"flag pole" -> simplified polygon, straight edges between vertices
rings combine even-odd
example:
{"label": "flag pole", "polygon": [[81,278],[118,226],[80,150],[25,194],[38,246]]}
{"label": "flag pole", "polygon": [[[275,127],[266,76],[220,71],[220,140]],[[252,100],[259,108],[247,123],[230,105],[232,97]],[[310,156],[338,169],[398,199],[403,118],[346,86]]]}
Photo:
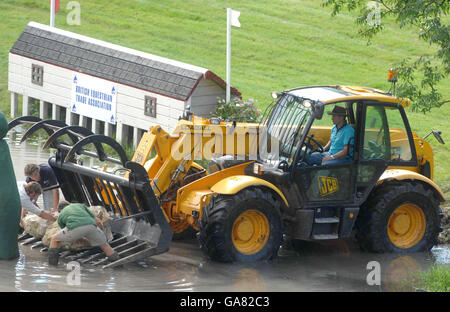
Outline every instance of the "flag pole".
{"label": "flag pole", "polygon": [[226,103],[230,103],[230,83],[231,53],[231,8],[227,8],[227,40],[226,63]]}
{"label": "flag pole", "polygon": [[50,17],[50,25],[51,27],[55,27],[55,10],[56,0],[51,0]]}

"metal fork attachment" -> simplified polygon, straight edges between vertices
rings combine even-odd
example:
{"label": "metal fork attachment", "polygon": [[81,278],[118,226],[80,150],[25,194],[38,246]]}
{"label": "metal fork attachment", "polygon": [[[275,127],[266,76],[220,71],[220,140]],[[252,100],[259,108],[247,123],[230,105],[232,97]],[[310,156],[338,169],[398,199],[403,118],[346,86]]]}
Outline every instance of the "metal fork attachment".
{"label": "metal fork attachment", "polygon": [[[84,203],[89,206],[104,206],[111,217],[110,226],[114,238],[110,243],[111,247],[120,254],[120,260],[109,262],[104,253],[98,248],[77,252],[68,252],[61,257],[65,258],[108,268],[144,259],[150,256],[163,253],[169,250],[173,233],[151,187],[147,172],[143,166],[128,159],[125,152],[119,143],[107,136],[93,134],[89,129],[77,126],[69,126],[58,120],[41,120],[35,117],[23,116],[10,122],[9,129],[21,124],[33,124],[23,136],[22,142],[39,129],[44,129],[50,137],[44,144],[44,148],[49,147],[56,149],[56,155],[50,157],[48,163],[54,170],[60,187],[65,199],[70,202]],[[83,160],[76,155],[84,155],[104,161],[109,161],[122,166],[112,173],[102,171],[83,165]],[[118,154],[119,159],[112,158],[106,155],[103,145],[107,145]],[[90,144],[94,144],[95,152],[83,149]],[[70,139],[70,143],[58,140],[66,134]],[[41,246],[38,241],[31,239],[24,244],[38,243],[32,246]]]}

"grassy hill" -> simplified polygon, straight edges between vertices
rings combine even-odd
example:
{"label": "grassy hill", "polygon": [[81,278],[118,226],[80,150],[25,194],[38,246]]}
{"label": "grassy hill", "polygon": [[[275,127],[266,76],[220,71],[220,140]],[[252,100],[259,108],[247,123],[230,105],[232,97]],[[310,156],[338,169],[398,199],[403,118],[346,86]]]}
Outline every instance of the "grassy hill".
{"label": "grassy hill", "polygon": [[[400,30],[390,20],[383,20],[386,30],[368,46],[363,38],[358,37],[353,15],[347,13],[331,18],[330,9],[321,7],[321,1],[293,0],[249,0],[241,1],[197,0],[184,1],[178,0],[153,1],[149,0],[79,0],[81,7],[81,26],[69,26],[66,21],[68,0],[61,0],[61,8],[56,19],[57,27],[117,44],[207,68],[225,79],[226,23],[226,6],[241,12],[241,28],[232,28],[232,85],[242,92],[244,99],[255,98],[263,109],[270,101],[269,92],[305,85],[334,84],[362,85],[387,90],[386,70],[407,55],[413,57],[430,52],[430,47],[418,39],[413,31],[406,29]],[[10,94],[7,90],[8,52],[29,20],[49,24],[49,2],[42,0],[1,0],[0,5],[0,109],[9,113]],[[450,132],[446,128],[450,110],[447,105],[426,115],[408,112],[412,128],[422,137],[431,130],[442,130],[444,139],[449,143],[443,146],[431,139],[436,158],[436,174],[435,179],[446,192],[450,192],[450,166],[446,163],[449,154]],[[440,87],[446,98],[450,97],[450,80],[446,80]]]}

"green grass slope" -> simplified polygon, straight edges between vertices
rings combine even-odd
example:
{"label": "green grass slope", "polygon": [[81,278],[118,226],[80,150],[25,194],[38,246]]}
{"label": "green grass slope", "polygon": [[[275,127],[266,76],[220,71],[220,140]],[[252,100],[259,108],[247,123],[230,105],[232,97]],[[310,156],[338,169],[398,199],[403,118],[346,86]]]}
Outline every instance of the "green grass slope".
{"label": "green grass slope", "polygon": [[[244,1],[194,0],[187,1],[173,0],[156,1],[146,0],[79,0],[81,7],[81,26],[69,26],[66,21],[68,0],[61,0],[61,8],[56,19],[56,27],[117,44],[210,69],[225,79],[226,62],[226,6],[241,12],[241,28],[232,28],[232,85],[242,92],[244,99],[252,98],[257,99],[261,109],[271,101],[269,92],[307,85],[332,84],[362,85],[386,90],[390,87],[386,80],[386,70],[405,56],[415,57],[433,52],[427,44],[419,40],[413,31],[406,29],[399,30],[390,20],[382,20],[386,29],[368,45],[364,39],[358,37],[353,15],[347,13],[331,18],[330,9],[321,7],[321,0],[291,0],[248,0]],[[1,0],[0,5],[0,108],[9,115],[10,97],[7,89],[8,59],[9,50],[29,21],[49,24],[49,2],[44,0]],[[448,105],[426,114],[407,112],[413,129],[422,137],[431,130],[441,130],[448,145],[440,145],[432,138],[431,142],[436,156],[435,179],[443,189],[450,194],[450,166],[446,163],[449,154],[450,134],[446,127],[450,111]],[[439,86],[447,99],[450,95],[449,79]]]}

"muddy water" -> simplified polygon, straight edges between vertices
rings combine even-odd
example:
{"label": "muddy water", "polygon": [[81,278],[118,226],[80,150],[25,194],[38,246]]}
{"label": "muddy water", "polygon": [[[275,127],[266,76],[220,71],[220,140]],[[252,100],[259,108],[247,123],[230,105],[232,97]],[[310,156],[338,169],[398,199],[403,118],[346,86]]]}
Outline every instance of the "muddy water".
{"label": "muddy water", "polygon": [[[0,291],[220,291],[224,292],[237,291],[270,291],[281,292],[304,291],[395,291],[412,290],[401,282],[414,272],[425,271],[434,263],[450,264],[450,246],[436,246],[431,252],[402,255],[385,255],[362,253],[351,240],[307,244],[300,249],[281,248],[278,258],[269,262],[246,264],[223,264],[210,261],[202,254],[195,239],[181,242],[173,242],[170,251],[164,254],[152,257],[138,263],[127,264],[122,268],[105,270],[87,266],[80,267],[78,278],[76,278],[78,272],[75,268],[68,269],[64,261],[57,267],[48,267],[47,256],[38,249],[32,249],[28,246],[20,246],[21,253],[19,258],[11,261],[0,260]],[[11,136],[9,142],[17,180],[24,180],[23,167],[28,162],[46,162],[50,154],[40,149],[40,144],[26,144],[18,145],[15,137]],[[367,265],[374,260],[379,264],[380,285],[369,285],[368,281],[376,281],[373,277],[374,267]]]}

